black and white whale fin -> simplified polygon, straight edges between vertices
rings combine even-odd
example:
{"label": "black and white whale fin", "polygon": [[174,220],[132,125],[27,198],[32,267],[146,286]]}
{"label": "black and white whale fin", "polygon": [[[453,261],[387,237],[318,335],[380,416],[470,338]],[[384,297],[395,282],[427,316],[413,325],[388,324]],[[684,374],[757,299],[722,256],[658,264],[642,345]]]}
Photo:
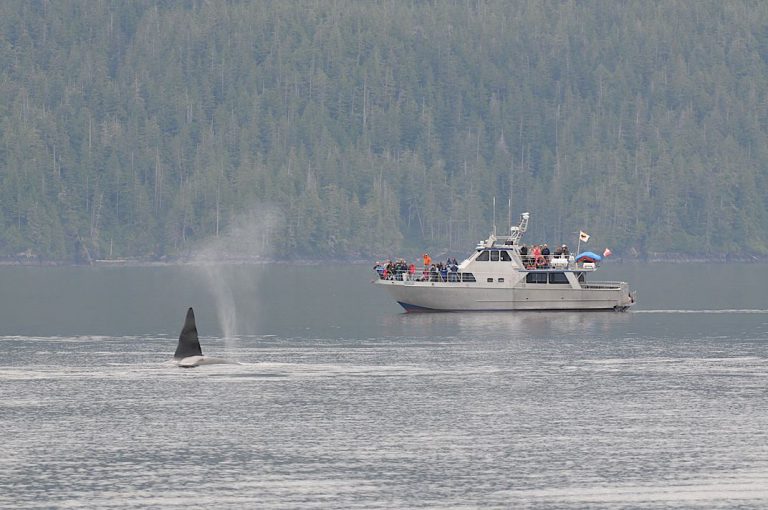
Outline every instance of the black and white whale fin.
{"label": "black and white whale fin", "polygon": [[198,336],[193,309],[189,307],[183,327],[179,338],[178,345],[174,355],[174,359],[179,360],[192,356],[202,356],[202,352]]}

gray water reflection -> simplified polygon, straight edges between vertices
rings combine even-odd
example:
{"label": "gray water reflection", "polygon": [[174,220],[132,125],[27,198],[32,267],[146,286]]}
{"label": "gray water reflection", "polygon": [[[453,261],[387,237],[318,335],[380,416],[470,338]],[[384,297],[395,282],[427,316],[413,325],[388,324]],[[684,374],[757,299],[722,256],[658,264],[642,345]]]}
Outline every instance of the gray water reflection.
{"label": "gray water reflection", "polygon": [[[0,268],[0,353],[0,507],[27,508],[49,507],[386,508],[765,508],[768,502],[768,317],[756,303],[767,280],[762,266],[674,266],[608,266],[606,280],[627,274],[642,298],[635,313],[500,313],[407,315],[369,283],[369,267],[279,266],[229,267],[241,334],[232,342],[221,337],[215,300],[194,267],[114,268]],[[205,351],[241,362],[183,371],[168,364],[187,305],[195,305]]]}
{"label": "gray water reflection", "polygon": [[[0,267],[0,320],[5,334],[44,335],[136,335],[175,332],[188,305],[195,307],[201,329],[207,336],[224,336],[215,292],[208,287],[210,270],[204,266],[180,266],[75,268],[71,267]],[[318,265],[310,266],[278,265],[228,265],[217,269],[236,308],[237,323],[231,328],[239,335],[281,334],[295,336],[365,336],[380,327],[416,327],[420,324],[463,322],[481,327],[483,322],[531,327],[553,316],[537,314],[425,318],[418,318],[403,322],[401,310],[383,291],[370,284],[373,274],[368,265]],[[635,311],[765,310],[763,294],[768,274],[766,265],[608,264],[601,271],[601,279],[626,279],[639,294]],[[571,324],[578,329],[585,323],[602,324],[604,328],[628,319],[588,314],[556,315],[557,326]],[[693,323],[704,320],[703,314],[666,318],[673,323]],[[740,320],[722,316],[715,323],[732,324]],[[656,322],[657,318],[641,321],[643,328]]]}

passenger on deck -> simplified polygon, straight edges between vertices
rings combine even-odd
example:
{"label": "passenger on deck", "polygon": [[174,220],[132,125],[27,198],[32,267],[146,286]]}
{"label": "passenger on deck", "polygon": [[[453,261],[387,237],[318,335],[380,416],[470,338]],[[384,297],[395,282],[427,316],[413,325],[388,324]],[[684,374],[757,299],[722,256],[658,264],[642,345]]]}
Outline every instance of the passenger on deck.
{"label": "passenger on deck", "polygon": [[545,262],[545,266],[549,266],[551,258],[551,254],[547,244],[545,243],[541,251],[541,254],[544,258]]}
{"label": "passenger on deck", "polygon": [[519,252],[521,257],[521,261],[522,261],[524,267],[528,267],[530,263],[528,256],[528,249],[527,247],[524,243],[520,248]]}
{"label": "passenger on deck", "polygon": [[406,280],[408,275],[407,270],[408,272],[408,267],[406,262],[404,259],[400,259],[398,263],[398,267],[397,270],[399,275],[399,279],[402,280]]}
{"label": "passenger on deck", "polygon": [[563,244],[562,247],[562,252],[561,252],[564,257],[568,257],[570,254],[569,250],[566,244]]}
{"label": "passenger on deck", "polygon": [[538,245],[534,245],[532,253],[535,268],[544,267],[545,263],[544,257],[542,255],[541,249]]}
{"label": "passenger on deck", "polygon": [[447,280],[448,274],[448,270],[446,265],[445,265],[441,264],[439,264],[439,270],[442,282],[446,282]]}
{"label": "passenger on deck", "polygon": [[408,270],[409,280],[415,280],[415,275],[416,269],[415,264],[412,263],[408,266]]}
{"label": "passenger on deck", "polygon": [[429,253],[424,253],[423,256],[423,264],[425,268],[429,268],[432,263],[431,257],[427,254]]}
{"label": "passenger on deck", "polygon": [[382,279],[384,278],[383,274],[385,270],[384,265],[380,262],[376,262],[373,269],[375,270],[381,280]]}
{"label": "passenger on deck", "polygon": [[458,280],[458,264],[456,264],[456,262],[455,258],[454,258],[451,263],[450,267],[449,268],[450,272],[448,276],[448,281],[451,282],[457,282]]}

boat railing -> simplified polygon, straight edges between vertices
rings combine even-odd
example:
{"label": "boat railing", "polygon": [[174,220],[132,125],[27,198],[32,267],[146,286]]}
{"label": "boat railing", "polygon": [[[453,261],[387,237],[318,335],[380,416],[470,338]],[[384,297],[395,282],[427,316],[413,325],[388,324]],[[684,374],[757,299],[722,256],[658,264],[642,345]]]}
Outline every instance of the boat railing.
{"label": "boat railing", "polygon": [[[411,272],[407,270],[382,271],[378,276],[380,280],[405,282],[456,283],[494,282],[501,283],[503,278],[499,277],[498,273],[487,273],[474,271],[470,272],[457,270],[455,271],[434,271],[429,268],[425,270],[424,268]],[[619,281],[591,281],[581,283],[581,288],[587,290],[614,290],[621,289],[626,283]]]}
{"label": "boat railing", "polygon": [[621,288],[624,282],[616,281],[593,281],[595,282],[582,283],[581,285],[582,289],[617,289]]}
{"label": "boat railing", "polygon": [[387,271],[377,272],[380,279],[385,280],[422,282],[449,282],[453,283],[462,282],[476,282],[474,274],[470,272],[447,270],[432,270],[432,268],[419,268],[413,272],[397,269],[391,272]]}
{"label": "boat railing", "polygon": [[538,258],[531,254],[519,255],[523,267],[528,270],[545,269],[558,269],[562,270],[569,269],[573,269],[579,266],[572,255],[539,255]]}

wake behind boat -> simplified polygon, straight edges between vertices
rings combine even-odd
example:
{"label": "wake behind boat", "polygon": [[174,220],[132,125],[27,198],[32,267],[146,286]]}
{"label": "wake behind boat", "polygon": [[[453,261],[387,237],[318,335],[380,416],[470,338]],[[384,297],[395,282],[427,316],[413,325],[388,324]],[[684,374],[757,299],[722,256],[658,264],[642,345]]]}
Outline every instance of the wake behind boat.
{"label": "wake behind boat", "polygon": [[416,270],[413,265],[389,271],[376,267],[379,278],[373,283],[384,287],[407,312],[430,311],[501,311],[524,310],[609,310],[624,311],[634,303],[634,295],[630,292],[628,283],[616,281],[591,281],[592,274],[597,271],[600,256],[591,252],[574,256],[566,250],[553,254],[528,253],[520,241],[527,228],[530,213],[522,213],[519,225],[511,227],[509,236],[491,235],[477,246],[475,252],[462,262],[449,268],[438,268],[426,263],[422,270]]}

